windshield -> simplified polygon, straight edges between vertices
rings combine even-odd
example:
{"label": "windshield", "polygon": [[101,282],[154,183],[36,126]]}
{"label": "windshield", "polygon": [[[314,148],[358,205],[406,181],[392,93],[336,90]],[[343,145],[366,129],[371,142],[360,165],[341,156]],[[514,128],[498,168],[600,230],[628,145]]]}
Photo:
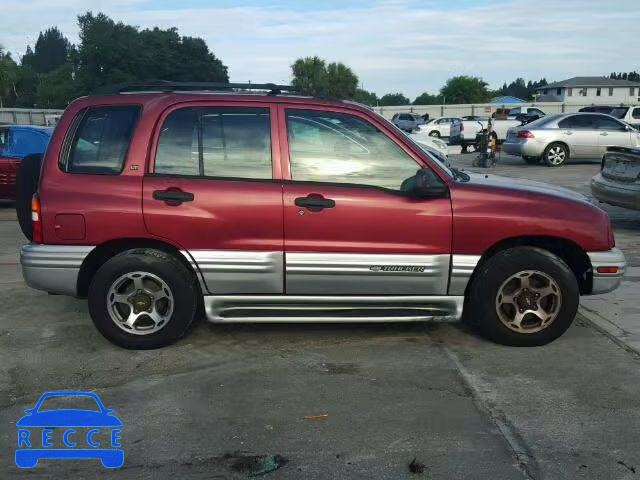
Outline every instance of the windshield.
{"label": "windshield", "polygon": [[616,108],[611,111],[610,115],[614,117],[619,119],[623,119],[626,115],[628,110],[628,106],[623,108]]}

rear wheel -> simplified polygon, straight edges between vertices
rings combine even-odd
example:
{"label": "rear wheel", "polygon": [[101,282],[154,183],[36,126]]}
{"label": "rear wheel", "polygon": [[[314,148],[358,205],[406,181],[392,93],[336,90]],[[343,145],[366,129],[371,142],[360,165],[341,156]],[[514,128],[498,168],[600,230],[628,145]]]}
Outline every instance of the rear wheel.
{"label": "rear wheel", "polygon": [[546,164],[551,167],[557,167],[565,164],[569,156],[569,152],[568,148],[564,145],[560,143],[551,143],[545,150],[543,157]]}
{"label": "rear wheel", "polygon": [[440,136],[441,136],[439,132],[440,131],[434,130],[429,133],[429,136],[436,138],[440,138]]}
{"label": "rear wheel", "polygon": [[167,253],[153,249],[135,249],[118,254],[101,266],[92,280],[89,289],[89,309],[93,322],[102,335],[118,346],[133,349],[147,349],[163,347],[176,341],[184,335],[197,313],[199,304],[198,289],[192,275],[182,263]]}
{"label": "rear wheel", "polygon": [[481,267],[470,288],[466,317],[488,338],[500,344],[514,346],[535,346],[547,344],[562,335],[570,326],[576,316],[579,300],[579,288],[574,274],[562,260],[548,251],[531,247],[516,247],[498,253],[486,261]]}
{"label": "rear wheel", "polygon": [[33,239],[32,222],[31,203],[33,195],[37,190],[38,186],[43,155],[41,154],[32,154],[24,157],[21,162],[17,173],[16,184],[16,201],[15,205],[18,221],[21,229],[26,238],[31,241]]}

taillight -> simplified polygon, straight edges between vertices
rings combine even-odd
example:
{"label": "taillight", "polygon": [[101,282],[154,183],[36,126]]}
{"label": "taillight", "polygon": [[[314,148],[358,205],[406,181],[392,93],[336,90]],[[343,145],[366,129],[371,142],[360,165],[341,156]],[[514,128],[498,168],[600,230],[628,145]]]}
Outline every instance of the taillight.
{"label": "taillight", "polygon": [[42,219],[41,214],[41,206],[38,194],[34,194],[32,198],[31,206],[32,226],[32,241],[35,243],[43,243]]}
{"label": "taillight", "polygon": [[530,131],[524,130],[523,131],[519,131],[517,134],[517,138],[524,139],[530,138],[534,138],[534,134]]}

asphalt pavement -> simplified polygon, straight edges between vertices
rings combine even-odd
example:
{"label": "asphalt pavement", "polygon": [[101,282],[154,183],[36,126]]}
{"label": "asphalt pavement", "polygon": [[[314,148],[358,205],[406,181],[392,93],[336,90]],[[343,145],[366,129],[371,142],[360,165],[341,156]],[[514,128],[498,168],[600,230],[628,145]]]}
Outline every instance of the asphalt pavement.
{"label": "asphalt pavement", "polygon": [[[499,346],[478,337],[461,324],[217,325],[198,323],[188,337],[172,347],[154,351],[126,351],[103,340],[91,323],[85,301],[32,291],[23,284],[16,255],[22,239],[11,204],[0,205],[0,408],[2,478],[183,478],[372,479],[424,478],[435,479],[637,479],[640,475],[640,356],[626,344],[581,315],[565,335],[547,347],[513,348]],[[35,469],[22,470],[15,467],[13,457],[17,442],[16,421],[48,390],[93,390],[122,421],[123,468],[107,470],[96,460],[41,460]],[[506,158],[491,174],[510,174],[559,183],[583,191],[596,165],[585,164],[557,169],[528,166]],[[618,241],[633,267],[640,267],[637,234],[640,225],[638,213],[623,211],[612,214]],[[472,154],[452,159],[461,166],[471,162]]]}

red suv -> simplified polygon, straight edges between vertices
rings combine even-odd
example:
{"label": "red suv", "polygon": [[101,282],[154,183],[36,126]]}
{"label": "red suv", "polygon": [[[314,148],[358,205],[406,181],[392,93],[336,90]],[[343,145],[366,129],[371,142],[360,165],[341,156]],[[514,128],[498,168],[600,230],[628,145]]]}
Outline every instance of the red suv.
{"label": "red suv", "polygon": [[98,330],[111,341],[126,348],[156,348],[180,339],[200,312],[213,322],[403,321],[459,319],[463,317],[496,342],[522,346],[547,344],[567,330],[576,313],[580,294],[604,293],[617,287],[626,268],[623,254],[616,247],[608,216],[579,194],[552,186],[490,175],[465,173],[447,166],[379,115],[364,106],[344,101],[329,101],[285,93],[285,87],[260,86],[266,92],[207,91],[244,85],[164,84],[134,87],[139,91],[81,98],[70,105],[60,120],[44,158],[38,188],[32,203],[32,241],[20,252],[24,278],[31,287],[54,293],[88,298],[91,316]]}

